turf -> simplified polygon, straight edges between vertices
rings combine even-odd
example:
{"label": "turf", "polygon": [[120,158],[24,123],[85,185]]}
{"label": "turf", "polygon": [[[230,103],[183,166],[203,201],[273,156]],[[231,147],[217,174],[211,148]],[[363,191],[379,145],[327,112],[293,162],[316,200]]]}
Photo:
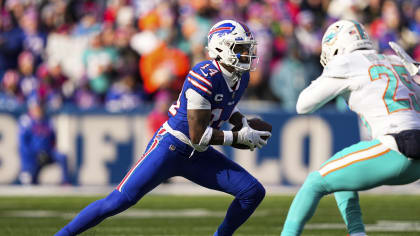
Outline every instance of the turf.
{"label": "turf", "polygon": [[[114,217],[106,220],[99,225],[87,231],[81,235],[110,236],[172,235],[189,236],[212,235],[220,222],[232,198],[228,196],[178,196],[150,195],[145,197],[137,204],[127,211],[137,213],[133,215]],[[52,235],[64,225],[79,211],[85,206],[100,197],[0,197],[0,235],[38,236]],[[420,235],[420,196],[414,195],[361,195],[361,204],[364,215],[364,220],[367,225],[380,226],[367,233],[371,236],[389,235]],[[292,196],[267,196],[251,218],[237,231],[235,235],[274,236],[279,236],[289,206],[292,200]],[[347,235],[333,198],[329,196],[321,201],[317,211],[305,230],[303,235]],[[144,211],[151,215],[143,214],[135,215]],[[328,229],[314,229],[324,226]],[[400,232],[394,232],[399,228]],[[193,215],[186,214],[193,212]],[[383,220],[386,223],[380,224]]]}

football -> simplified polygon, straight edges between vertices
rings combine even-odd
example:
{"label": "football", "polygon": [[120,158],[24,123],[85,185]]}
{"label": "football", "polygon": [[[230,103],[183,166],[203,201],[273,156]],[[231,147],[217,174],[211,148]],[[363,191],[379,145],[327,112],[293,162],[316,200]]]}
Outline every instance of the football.
{"label": "football", "polygon": [[[272,125],[258,118],[253,118],[248,120],[247,120],[250,127],[256,130],[263,131],[269,131],[271,134],[272,129]],[[248,149],[250,148],[246,145],[242,144],[233,144],[232,147],[240,149]],[[231,130],[232,131],[239,131],[242,127],[242,125],[238,126],[234,126]],[[269,138],[269,136],[267,136],[262,138],[265,139],[265,140]]]}

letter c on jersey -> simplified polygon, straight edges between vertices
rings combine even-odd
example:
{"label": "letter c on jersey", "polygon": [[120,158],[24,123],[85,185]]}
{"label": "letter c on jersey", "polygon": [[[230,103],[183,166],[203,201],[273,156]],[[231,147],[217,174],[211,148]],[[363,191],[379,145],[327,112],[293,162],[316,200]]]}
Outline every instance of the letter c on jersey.
{"label": "letter c on jersey", "polygon": [[216,94],[215,97],[215,101],[219,102],[223,100],[223,94]]}

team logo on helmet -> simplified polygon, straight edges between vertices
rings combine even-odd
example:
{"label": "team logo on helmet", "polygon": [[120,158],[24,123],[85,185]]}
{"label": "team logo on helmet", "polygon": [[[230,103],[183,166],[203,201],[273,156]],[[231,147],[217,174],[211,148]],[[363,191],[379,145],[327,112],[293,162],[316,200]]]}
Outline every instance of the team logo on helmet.
{"label": "team logo on helmet", "polygon": [[336,37],[340,31],[341,31],[342,27],[336,27],[332,29],[331,30],[325,37],[323,43],[324,44],[332,45],[336,41],[337,37]]}
{"label": "team logo on helmet", "polygon": [[222,24],[211,30],[208,35],[209,41],[213,36],[214,34],[221,35],[228,34],[232,32],[235,28],[235,26],[229,23],[224,23],[226,24]]}

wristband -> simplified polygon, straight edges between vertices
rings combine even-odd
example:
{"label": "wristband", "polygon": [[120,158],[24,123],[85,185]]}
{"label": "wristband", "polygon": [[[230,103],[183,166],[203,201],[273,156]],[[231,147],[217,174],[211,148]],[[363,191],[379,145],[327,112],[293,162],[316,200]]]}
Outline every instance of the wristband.
{"label": "wristband", "polygon": [[223,131],[224,137],[223,145],[229,146],[232,145],[233,141],[233,132],[231,131]]}

